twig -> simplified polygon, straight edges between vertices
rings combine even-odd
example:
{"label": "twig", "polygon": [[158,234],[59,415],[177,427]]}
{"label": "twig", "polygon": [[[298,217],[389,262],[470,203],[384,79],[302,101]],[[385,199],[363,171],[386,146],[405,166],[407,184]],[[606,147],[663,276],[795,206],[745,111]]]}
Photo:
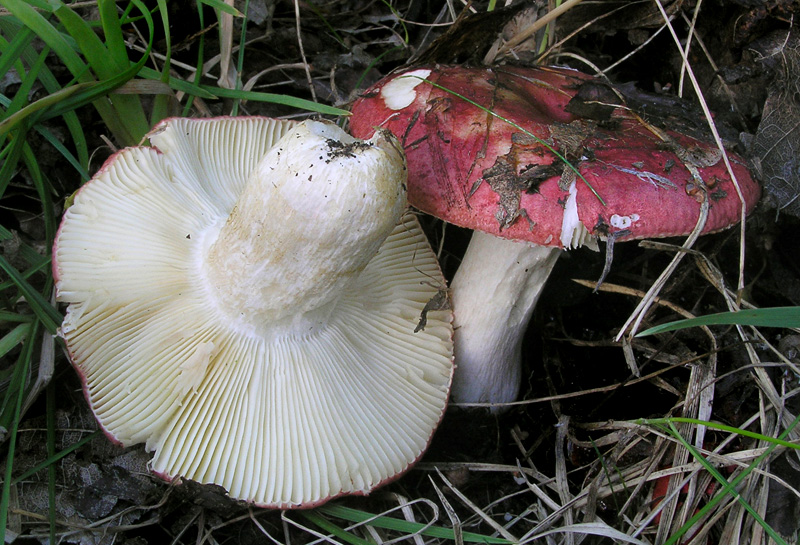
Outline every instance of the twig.
{"label": "twig", "polygon": [[506,53],[526,40],[540,29],[561,15],[581,2],[583,0],[568,0],[552,10],[542,17],[537,20],[530,26],[521,31],[498,50],[498,55]]}
{"label": "twig", "polygon": [[301,31],[301,20],[299,6],[299,0],[294,0],[295,15],[296,23],[296,32],[300,55],[304,65],[307,81],[313,102],[317,102],[316,93],[314,87],[313,79],[310,72],[310,68],[305,54],[304,49]]}

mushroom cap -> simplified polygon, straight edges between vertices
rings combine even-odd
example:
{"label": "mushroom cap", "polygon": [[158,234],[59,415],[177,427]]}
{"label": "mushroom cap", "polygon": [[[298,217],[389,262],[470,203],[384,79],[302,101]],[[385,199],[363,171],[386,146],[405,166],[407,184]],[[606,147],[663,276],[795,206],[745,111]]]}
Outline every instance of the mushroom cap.
{"label": "mushroom cap", "polygon": [[[263,506],[283,508],[310,507],[344,494],[364,494],[402,474],[423,454],[444,411],[453,371],[451,313],[443,310],[428,312],[425,330],[414,332],[426,303],[438,293],[439,265],[415,217],[405,212],[374,255],[325,309],[325,318],[306,331],[306,322],[279,321],[278,329],[241,327],[211,301],[203,253],[224,227],[261,158],[295,133],[296,123],[262,118],[222,118],[205,120],[171,119],[162,122],[149,137],[153,145],[130,148],[117,152],[79,192],[65,213],[53,250],[58,301],[70,303],[60,331],[70,358],[82,380],[87,399],[106,435],[125,446],[143,442],[155,453],[151,469],[165,479],[184,478],[223,486],[232,497]],[[295,230],[337,229],[334,235],[350,241],[353,225],[333,225],[319,220],[319,225],[298,225]],[[361,161],[360,149],[374,147],[374,143],[359,143],[350,160],[347,146],[341,160]],[[263,223],[280,222],[285,232],[291,213],[265,218]],[[316,183],[342,184],[332,169],[324,181],[315,170]],[[265,262],[263,275],[270,275],[270,262]]]}
{"label": "mushroom cap", "polygon": [[[510,239],[557,247],[580,245],[583,233],[620,240],[683,235],[693,230],[700,216],[701,185],[690,172],[694,169],[708,188],[710,209],[703,233],[718,231],[740,221],[743,207],[717,147],[677,132],[650,128],[625,108],[600,105],[596,120],[572,114],[567,107],[585,83],[592,85],[593,77],[574,70],[548,67],[528,68],[507,66],[480,68],[438,66],[419,67],[392,74],[365,92],[353,105],[350,126],[355,137],[366,138],[377,128],[389,129],[402,141],[409,168],[409,202],[421,210],[454,224]],[[749,212],[761,194],[742,158],[728,154]],[[585,181],[573,173],[549,147],[556,150],[579,170]],[[469,101],[495,112],[494,116]]]}

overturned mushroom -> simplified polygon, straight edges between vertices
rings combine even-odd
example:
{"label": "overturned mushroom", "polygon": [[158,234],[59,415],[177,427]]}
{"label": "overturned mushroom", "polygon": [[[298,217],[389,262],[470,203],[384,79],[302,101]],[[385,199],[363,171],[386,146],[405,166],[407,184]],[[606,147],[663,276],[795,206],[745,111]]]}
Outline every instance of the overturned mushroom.
{"label": "overturned mushroom", "polygon": [[58,300],[70,304],[60,331],[94,413],[108,437],[126,446],[142,442],[155,453],[151,469],[168,479],[180,477],[223,486],[232,497],[264,506],[285,508],[313,506],[341,494],[363,494],[401,474],[422,455],[445,409],[452,369],[450,313],[429,312],[425,330],[414,333],[422,308],[437,292],[430,279],[442,278],[438,265],[413,215],[405,214],[405,162],[394,137],[382,131],[366,142],[351,138],[333,124],[309,121],[299,124],[262,118],[224,118],[209,120],[170,119],[158,126],[149,137],[153,147],[128,148],[115,155],[79,193],[65,214],[53,251]]}
{"label": "overturned mushroom", "polygon": [[[741,203],[717,148],[681,133],[652,128],[616,102],[607,102],[608,94],[589,76],[570,69],[513,67],[473,68],[436,66],[416,68],[392,74],[368,90],[352,107],[351,130],[356,137],[368,137],[378,128],[389,129],[401,140],[409,162],[409,203],[423,211],[460,226],[474,229],[472,241],[451,286],[455,316],[455,357],[457,368],[452,391],[454,402],[503,404],[514,400],[519,392],[521,339],[547,277],[561,251],[603,239],[609,242],[687,234],[697,225],[704,203],[709,206],[703,233],[716,231],[741,221]],[[731,155],[734,169],[748,212],[760,194],[742,159]]]}

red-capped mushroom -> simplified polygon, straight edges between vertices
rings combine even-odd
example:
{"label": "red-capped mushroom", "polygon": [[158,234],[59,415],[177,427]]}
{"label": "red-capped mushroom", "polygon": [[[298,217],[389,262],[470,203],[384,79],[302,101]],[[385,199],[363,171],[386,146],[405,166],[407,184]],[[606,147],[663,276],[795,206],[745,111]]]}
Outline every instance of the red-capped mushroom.
{"label": "red-capped mushroom", "polygon": [[[368,137],[377,127],[391,130],[400,139],[408,157],[410,204],[448,222],[476,230],[451,287],[455,314],[455,355],[457,367],[452,394],[454,402],[503,404],[515,400],[519,389],[521,338],[544,283],[562,249],[573,248],[600,239],[615,241],[689,234],[697,224],[703,200],[709,206],[702,233],[717,231],[741,221],[742,203],[717,148],[681,133],[653,128],[616,102],[582,98],[596,83],[592,77],[570,69],[513,67],[473,68],[437,66],[410,69],[390,75],[365,92],[352,108],[351,130],[357,137]],[[748,212],[759,198],[759,190],[741,158],[729,155]]]}

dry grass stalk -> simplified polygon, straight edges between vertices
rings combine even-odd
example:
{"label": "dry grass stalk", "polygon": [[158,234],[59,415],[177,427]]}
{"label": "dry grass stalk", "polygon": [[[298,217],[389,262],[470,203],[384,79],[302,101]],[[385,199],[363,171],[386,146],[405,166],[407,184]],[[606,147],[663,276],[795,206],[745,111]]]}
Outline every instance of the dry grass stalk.
{"label": "dry grass stalk", "polygon": [[[235,63],[232,57],[233,53],[233,15],[226,12],[219,12],[220,28],[220,73],[217,83],[221,88],[234,89],[236,86],[237,77]],[[226,4],[233,6],[233,0],[225,0]]]}

